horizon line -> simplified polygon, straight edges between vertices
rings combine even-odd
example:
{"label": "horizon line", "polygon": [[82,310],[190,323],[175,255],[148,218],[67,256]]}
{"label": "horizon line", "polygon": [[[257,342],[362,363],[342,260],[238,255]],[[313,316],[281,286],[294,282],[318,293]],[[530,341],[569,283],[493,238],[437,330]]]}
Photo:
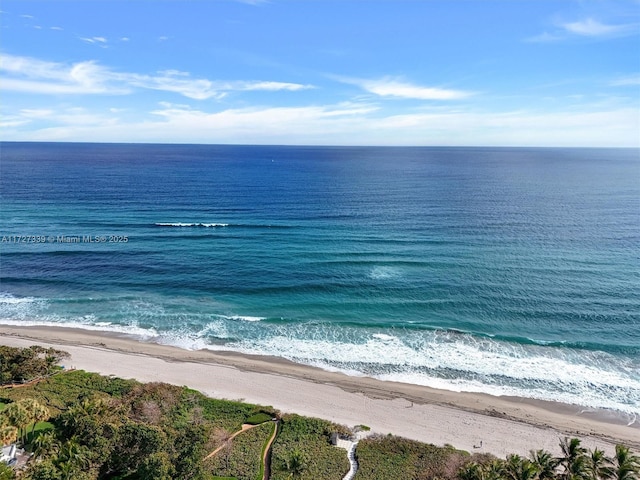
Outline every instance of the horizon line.
{"label": "horizon line", "polygon": [[471,149],[475,148],[530,149],[617,149],[640,150],[640,145],[636,146],[580,146],[542,145],[429,145],[383,145],[361,144],[307,144],[303,143],[297,144],[293,143],[289,144],[233,143],[208,143],[178,142],[128,142],[106,141],[42,140],[0,140],[0,145],[12,143],[15,144],[72,144],[95,145],[138,145],[142,146],[146,145],[169,146],[200,146],[275,147],[300,148],[306,147],[315,148],[388,148],[392,149],[397,148],[458,148],[463,149],[467,148]]}

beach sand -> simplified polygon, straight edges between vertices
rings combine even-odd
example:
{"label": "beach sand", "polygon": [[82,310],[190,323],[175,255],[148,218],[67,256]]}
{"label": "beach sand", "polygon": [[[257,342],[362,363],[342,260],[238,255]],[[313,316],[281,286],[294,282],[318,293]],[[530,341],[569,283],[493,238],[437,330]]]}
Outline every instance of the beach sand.
{"label": "beach sand", "polygon": [[582,438],[584,447],[599,447],[612,454],[615,443],[623,443],[640,452],[640,427],[625,425],[620,418],[599,412],[585,412],[582,407],[556,403],[472,393],[459,393],[420,386],[345,375],[296,364],[282,359],[205,350],[191,351],[111,334],[69,328],[0,326],[0,344],[20,347],[36,344],[63,349],[72,355],[64,366],[126,378],[134,378],[143,382],[163,382],[191,387],[213,397],[273,406],[281,411],[322,418],[352,427],[361,424],[368,425],[375,433],[396,435],[438,445],[448,444],[470,452],[488,452],[500,457],[513,453],[527,455],[530,450],[543,448],[558,455],[560,438],[566,436]]}

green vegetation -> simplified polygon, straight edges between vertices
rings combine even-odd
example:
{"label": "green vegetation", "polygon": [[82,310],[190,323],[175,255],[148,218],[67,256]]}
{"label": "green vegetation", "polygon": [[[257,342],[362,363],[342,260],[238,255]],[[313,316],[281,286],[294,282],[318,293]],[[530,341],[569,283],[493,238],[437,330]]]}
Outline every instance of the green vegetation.
{"label": "green vegetation", "polygon": [[280,422],[278,421],[272,423],[271,433],[265,442],[262,449],[261,456],[262,461],[261,464],[261,468],[257,480],[261,480],[265,478],[265,474],[270,477],[270,473],[264,473],[266,472],[270,472],[269,467],[270,467],[271,453],[270,449],[278,434],[280,429]]}
{"label": "green vegetation", "polygon": [[505,460],[487,459],[480,461],[469,462],[460,469],[458,479],[463,480],[499,480],[503,479],[524,480],[638,480],[640,476],[640,457],[632,454],[628,448],[622,445],[616,445],[615,456],[611,458],[607,457],[602,450],[597,449],[590,451],[581,446],[580,440],[576,438],[564,438],[560,443],[562,455],[554,458],[551,453],[541,450],[531,452],[529,458],[525,458],[518,455],[509,455]]}
{"label": "green vegetation", "polygon": [[22,383],[48,376],[60,370],[59,363],[62,359],[68,357],[68,353],[50,348],[45,348],[38,346],[34,346],[27,348],[17,348],[5,346],[0,346],[0,385],[16,383]]}
{"label": "green vegetation", "polygon": [[470,457],[468,453],[449,447],[437,447],[432,445],[393,436],[376,436],[361,440],[358,444],[356,452],[359,468],[355,477],[356,480],[383,480],[395,478],[408,480],[447,479],[456,478],[457,471]]}
{"label": "green vegetation", "polygon": [[56,416],[63,411],[71,404],[77,403],[88,397],[107,399],[112,397],[120,398],[132,389],[138,382],[116,378],[104,377],[98,374],[81,371],[69,371],[62,375],[56,375],[41,382],[32,384],[16,389],[5,389],[0,392],[6,402],[19,400],[23,398],[32,398],[49,408],[52,418]]}
{"label": "green vegetation", "polygon": [[30,444],[34,441],[36,437],[42,434],[46,433],[55,429],[55,426],[51,423],[47,421],[43,421],[35,424],[31,432],[27,434],[26,439],[26,444]]}
{"label": "green vegetation", "polygon": [[13,480],[17,477],[15,477],[15,473],[13,469],[5,464],[0,462],[0,480]]}
{"label": "green vegetation", "polygon": [[[246,419],[259,412],[268,413],[268,408],[234,402],[210,399],[199,393],[187,388],[155,383],[146,384],[79,371],[71,371],[16,389],[6,389],[1,392],[7,407],[0,414],[1,432],[19,439],[39,460],[31,462],[23,478],[55,480],[64,478],[83,479],[210,479],[217,471],[205,468],[204,456],[210,451],[217,431],[232,432],[238,429]],[[246,467],[254,473],[248,477],[241,477],[235,472],[220,472],[222,476],[253,479],[260,468],[260,451],[269,432],[270,423],[265,426],[267,431],[250,446],[252,433],[248,432],[246,438],[239,437],[234,445],[239,449],[236,458],[244,457],[243,451],[256,451],[254,466]],[[47,405],[49,413],[35,423],[22,412],[32,402]],[[250,462],[237,460],[237,466]],[[50,423],[41,423],[50,417]]]}
{"label": "green vegetation", "polygon": [[25,398],[8,405],[0,414],[0,439],[4,444],[19,441],[26,444],[29,428],[31,426],[30,435],[34,435],[36,425],[50,417],[49,410],[32,398]]}
{"label": "green vegetation", "polygon": [[259,478],[262,471],[262,457],[263,447],[265,443],[272,434],[274,423],[268,422],[248,430],[230,440],[223,442],[224,448],[213,457],[206,461],[208,466],[219,475],[233,477],[239,480],[255,480]]}
{"label": "green vegetation", "polygon": [[204,420],[212,424],[212,426],[217,427],[233,432],[239,430],[243,424],[255,414],[262,411],[271,411],[269,418],[276,416],[276,412],[267,408],[233,401],[212,399],[206,397],[197,391],[185,388],[188,397],[192,395],[198,398],[198,405],[202,416]]}
{"label": "green vegetation", "polygon": [[337,448],[331,445],[331,433],[338,432],[349,434],[349,430],[342,426],[323,420],[292,415],[285,415],[281,422],[281,429],[272,450],[271,480],[283,480],[291,478],[305,480],[340,479],[349,471],[349,465],[345,450]]}
{"label": "green vegetation", "polygon": [[247,424],[254,425],[258,425],[269,421],[272,420],[273,416],[264,412],[260,412],[251,416],[245,420],[246,425]]}
{"label": "green vegetation", "polygon": [[559,458],[544,450],[532,451],[528,458],[510,454],[504,461],[488,454],[469,455],[452,447],[439,447],[392,436],[363,439],[358,445],[357,452],[359,467],[355,480],[382,480],[400,478],[408,480],[429,480],[433,479],[448,480],[640,480],[640,457],[631,453],[627,447],[618,444],[614,458],[609,458],[600,450],[589,451],[581,446],[579,439],[564,438],[560,443],[562,454]]}
{"label": "green vegetation", "polygon": [[[346,451],[331,445],[331,434],[352,434],[348,428],[327,421],[295,415],[285,415],[276,422],[270,421],[280,415],[272,408],[209,398],[189,388],[157,383],[146,384],[79,371],[70,371],[16,388],[0,389],[0,440],[4,445],[18,440],[33,456],[19,478],[25,480],[262,480],[265,473],[263,458],[276,427],[278,431],[268,459],[270,480],[329,480],[342,478],[349,469]],[[601,450],[587,451],[576,438],[561,441],[562,456],[556,457],[540,449],[526,458],[512,454],[502,461],[490,455],[472,455],[449,446],[439,447],[388,435],[370,437],[359,442],[356,452],[359,465],[357,480],[639,480],[640,458],[622,445],[617,446],[614,457],[609,458]],[[47,372],[55,371],[55,365],[48,365],[47,355],[63,358],[62,352],[30,348],[28,352],[10,351],[2,347],[1,359],[23,359],[31,365],[47,365]],[[0,480],[14,480],[15,471],[0,463]],[[12,368],[12,372],[43,371],[37,368]],[[360,425],[355,430],[366,431],[368,427]],[[239,434],[243,424],[251,425]],[[25,374],[19,378],[27,381],[30,377]]]}

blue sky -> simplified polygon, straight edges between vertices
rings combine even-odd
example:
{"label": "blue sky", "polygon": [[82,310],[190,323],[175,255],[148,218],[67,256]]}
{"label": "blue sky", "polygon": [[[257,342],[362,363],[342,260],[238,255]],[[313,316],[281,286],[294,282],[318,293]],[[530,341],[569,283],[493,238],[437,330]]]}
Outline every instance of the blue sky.
{"label": "blue sky", "polygon": [[3,0],[0,22],[0,129],[2,140],[196,143],[382,145],[640,146],[640,0],[489,0],[485,1],[423,0],[132,0],[41,1]]}

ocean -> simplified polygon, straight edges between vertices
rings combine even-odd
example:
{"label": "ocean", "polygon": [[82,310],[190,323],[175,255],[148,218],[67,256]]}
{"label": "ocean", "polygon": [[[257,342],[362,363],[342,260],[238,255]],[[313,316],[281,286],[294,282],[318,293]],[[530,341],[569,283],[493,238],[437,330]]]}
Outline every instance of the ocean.
{"label": "ocean", "polygon": [[551,400],[620,412],[633,424],[640,409],[640,156],[636,149],[318,147],[36,143],[2,143],[0,147],[0,323],[11,325],[56,325],[127,334],[139,339],[191,349],[209,349],[277,356],[330,370],[446,389]]}

